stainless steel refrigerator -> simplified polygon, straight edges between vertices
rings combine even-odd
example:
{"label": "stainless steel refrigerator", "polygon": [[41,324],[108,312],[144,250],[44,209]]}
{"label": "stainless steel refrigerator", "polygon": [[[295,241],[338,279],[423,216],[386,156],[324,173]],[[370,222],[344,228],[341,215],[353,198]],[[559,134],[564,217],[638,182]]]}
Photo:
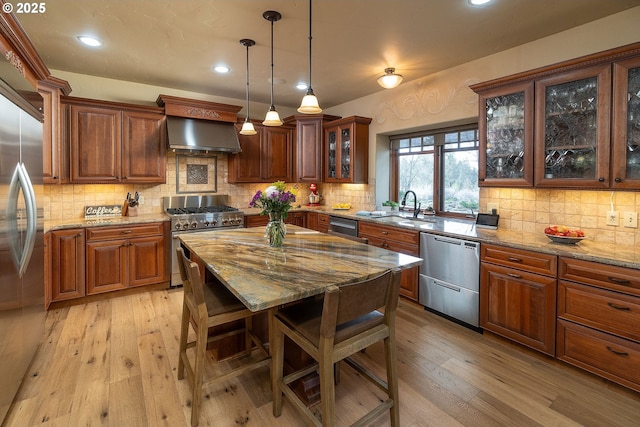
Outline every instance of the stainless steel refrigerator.
{"label": "stainless steel refrigerator", "polygon": [[42,196],[42,125],[40,112],[0,78],[0,425],[6,415],[43,336],[45,315],[44,298],[43,210],[40,204]]}

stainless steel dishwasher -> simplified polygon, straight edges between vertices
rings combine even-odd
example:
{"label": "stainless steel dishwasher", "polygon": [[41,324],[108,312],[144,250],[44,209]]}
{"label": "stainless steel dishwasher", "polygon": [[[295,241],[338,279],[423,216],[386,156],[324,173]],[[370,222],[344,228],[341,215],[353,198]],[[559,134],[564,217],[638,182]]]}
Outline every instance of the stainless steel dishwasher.
{"label": "stainless steel dishwasher", "polygon": [[419,293],[419,302],[426,307],[477,328],[479,327],[479,255],[480,243],[465,240],[426,233],[421,233],[420,246],[420,256],[423,260],[420,270]]}

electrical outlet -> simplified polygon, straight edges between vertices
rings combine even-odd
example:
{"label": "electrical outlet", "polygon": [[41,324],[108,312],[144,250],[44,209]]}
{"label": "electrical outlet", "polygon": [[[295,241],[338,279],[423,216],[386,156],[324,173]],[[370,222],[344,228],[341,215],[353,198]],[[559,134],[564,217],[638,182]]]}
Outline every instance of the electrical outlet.
{"label": "electrical outlet", "polygon": [[139,204],[142,205],[145,203],[145,200],[143,195],[139,195]]}
{"label": "electrical outlet", "polygon": [[624,212],[623,221],[624,227],[635,228],[639,227],[638,226],[638,219],[637,212]]}
{"label": "electrical outlet", "polygon": [[494,209],[496,212],[495,211],[496,215],[498,212],[498,208],[499,204],[497,203],[487,203],[487,211],[492,214]]}
{"label": "electrical outlet", "polygon": [[618,226],[619,225],[618,212],[616,211],[608,211],[607,214],[606,221],[606,225],[614,226]]}

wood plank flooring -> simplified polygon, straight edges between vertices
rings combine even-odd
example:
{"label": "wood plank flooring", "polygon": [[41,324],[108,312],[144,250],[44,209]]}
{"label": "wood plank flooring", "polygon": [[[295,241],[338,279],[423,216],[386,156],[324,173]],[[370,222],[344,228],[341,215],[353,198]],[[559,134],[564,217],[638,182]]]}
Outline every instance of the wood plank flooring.
{"label": "wood plank flooring", "polygon": [[[155,290],[56,309],[48,313],[44,339],[4,425],[8,427],[89,426],[174,427],[189,426],[191,396],[187,380],[177,381],[179,322],[182,298],[182,290]],[[397,321],[401,426],[640,426],[640,394],[631,391],[488,334],[481,335],[423,310],[420,306],[402,299]],[[301,426],[300,419],[285,398],[282,417],[275,419],[272,415],[268,368],[261,368],[218,387],[206,389],[200,426]],[[339,425],[348,425],[380,400],[380,393],[345,365],[337,391]],[[384,371],[382,346],[377,343],[360,356],[361,362],[382,375]],[[388,426],[386,414],[376,421],[375,426]],[[208,369],[221,368],[210,362]]]}

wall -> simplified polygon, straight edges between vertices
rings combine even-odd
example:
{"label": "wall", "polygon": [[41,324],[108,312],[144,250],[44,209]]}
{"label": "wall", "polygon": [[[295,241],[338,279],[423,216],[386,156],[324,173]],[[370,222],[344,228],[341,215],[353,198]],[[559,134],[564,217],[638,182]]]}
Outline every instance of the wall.
{"label": "wall", "polygon": [[[370,177],[368,185],[320,184],[320,191],[327,204],[351,202],[355,209],[373,210],[376,205],[389,198],[388,134],[431,128],[477,120],[477,96],[467,87],[472,84],[520,72],[623,45],[640,41],[637,25],[640,20],[640,6],[600,20],[429,76],[325,110],[327,114],[342,116],[359,115],[373,118],[370,128]],[[552,222],[584,227],[597,239],[623,243],[632,242],[640,244],[640,234],[637,230],[603,226],[604,216],[609,208],[610,192],[543,190],[481,189],[481,209],[486,210],[486,202],[498,203],[501,216],[501,228],[536,231]],[[128,191],[140,191],[150,203],[141,206],[142,212],[160,210],[160,196],[175,194],[175,158],[170,157],[167,184],[135,188],[127,186],[46,186],[44,195],[51,200],[50,216],[80,216],[84,204],[115,203],[122,201]],[[213,96],[74,74],[54,70],[53,74],[70,82],[74,96],[137,103],[153,104],[159,93],[243,105],[243,100],[230,100]],[[234,206],[243,208],[257,189],[263,189],[266,185],[231,185],[226,183],[226,158],[219,157],[219,193],[229,193]],[[640,196],[633,192],[616,192],[614,198],[618,210],[640,211]],[[301,204],[306,203],[308,192],[307,185],[298,185]],[[251,104],[252,111],[264,111],[268,106]],[[281,115],[285,117],[296,112],[282,110]]]}

